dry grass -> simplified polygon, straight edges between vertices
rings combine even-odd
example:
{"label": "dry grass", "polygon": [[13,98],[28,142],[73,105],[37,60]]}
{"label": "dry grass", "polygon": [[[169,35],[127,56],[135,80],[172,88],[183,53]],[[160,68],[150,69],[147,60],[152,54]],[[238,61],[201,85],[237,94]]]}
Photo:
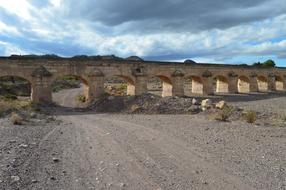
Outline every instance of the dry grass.
{"label": "dry grass", "polygon": [[4,99],[0,99],[0,115],[1,115],[6,112],[10,110],[18,110],[29,107],[31,106],[31,102],[28,100],[23,100],[19,99],[11,101],[8,101]]}
{"label": "dry grass", "polygon": [[11,115],[10,119],[13,124],[16,125],[23,125],[24,123],[24,118],[22,117],[18,114],[14,112],[12,112]]}
{"label": "dry grass", "polygon": [[225,121],[223,122],[230,120],[228,119],[232,116],[233,112],[233,107],[229,106],[225,106],[220,112],[218,112],[215,118],[215,119],[221,121]]}
{"label": "dry grass", "polygon": [[85,96],[83,95],[78,95],[77,98],[78,101],[82,103],[85,103],[87,100]]}
{"label": "dry grass", "polygon": [[256,122],[257,118],[257,113],[254,111],[250,110],[246,112],[245,117],[245,118],[247,122],[252,124]]}

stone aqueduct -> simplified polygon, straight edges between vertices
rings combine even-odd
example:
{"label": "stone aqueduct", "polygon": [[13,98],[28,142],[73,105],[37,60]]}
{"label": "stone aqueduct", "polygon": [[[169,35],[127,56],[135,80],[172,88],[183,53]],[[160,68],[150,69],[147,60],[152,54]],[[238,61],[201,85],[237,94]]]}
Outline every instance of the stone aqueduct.
{"label": "stone aqueduct", "polygon": [[104,81],[108,78],[114,76],[120,77],[128,83],[127,95],[139,95],[147,92],[147,83],[148,79],[155,76],[161,79],[163,83],[162,96],[184,96],[187,83],[185,81],[189,78],[191,92],[195,94],[211,95],[217,92],[232,93],[243,93],[265,91],[281,91],[286,90],[286,68],[262,68],[250,66],[208,64],[160,62],[108,59],[93,59],[89,58],[85,59],[61,58],[56,59],[44,58],[32,59],[34,58],[24,58],[2,57],[0,60],[0,77],[7,76],[17,76],[25,79],[30,82],[32,91],[31,96],[32,101],[36,103],[41,102],[52,102],[52,90],[51,86],[54,80],[62,76],[69,75],[73,75],[79,77],[86,85],[84,92],[89,101],[104,94]]}

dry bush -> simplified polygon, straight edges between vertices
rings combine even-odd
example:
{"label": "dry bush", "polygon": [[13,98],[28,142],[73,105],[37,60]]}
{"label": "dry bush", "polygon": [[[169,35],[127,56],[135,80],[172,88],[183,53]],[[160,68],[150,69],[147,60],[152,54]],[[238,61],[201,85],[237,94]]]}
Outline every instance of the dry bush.
{"label": "dry bush", "polygon": [[13,124],[16,125],[23,125],[24,121],[23,117],[22,117],[18,114],[14,112],[12,112],[11,115],[10,119]]}
{"label": "dry bush", "polygon": [[31,102],[28,100],[21,100],[7,101],[4,99],[0,99],[0,116],[6,115],[4,114],[13,110],[19,110],[25,108],[27,108],[31,106]]}
{"label": "dry bush", "polygon": [[257,113],[254,111],[250,110],[246,112],[245,117],[246,121],[249,123],[255,123],[257,119]]}
{"label": "dry bush", "polygon": [[138,105],[137,104],[133,104],[130,109],[130,110],[132,113],[138,111],[141,107]]}
{"label": "dry bush", "polygon": [[219,111],[215,118],[216,120],[223,121],[228,121],[229,119],[232,115],[234,110],[233,111],[233,107],[229,106],[225,106],[220,112]]}
{"label": "dry bush", "polygon": [[78,101],[82,103],[85,103],[87,100],[85,96],[83,95],[78,95],[77,98]]}

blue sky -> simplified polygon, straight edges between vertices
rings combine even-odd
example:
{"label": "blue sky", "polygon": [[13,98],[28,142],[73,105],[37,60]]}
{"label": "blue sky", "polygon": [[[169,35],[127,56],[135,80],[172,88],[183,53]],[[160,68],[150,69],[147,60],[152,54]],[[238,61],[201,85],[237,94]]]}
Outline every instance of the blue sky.
{"label": "blue sky", "polygon": [[286,7],[285,0],[246,0],[240,1],[232,0],[148,0],[42,0],[0,0],[0,55],[23,54],[57,54],[61,56],[85,55],[103,55],[114,54],[121,57],[136,55],[148,60],[182,61],[186,59],[192,59],[198,62],[227,63],[250,63],[272,59],[280,66],[286,66]]}

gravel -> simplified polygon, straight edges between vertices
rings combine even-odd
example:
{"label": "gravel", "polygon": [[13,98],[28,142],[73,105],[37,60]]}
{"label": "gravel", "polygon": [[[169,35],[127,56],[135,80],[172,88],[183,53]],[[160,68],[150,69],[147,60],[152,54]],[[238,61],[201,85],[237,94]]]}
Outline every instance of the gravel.
{"label": "gravel", "polygon": [[[171,106],[183,105],[181,110],[192,108],[192,98],[167,98],[163,99],[151,98],[151,102],[155,99],[156,103],[152,107],[168,105],[163,114],[152,114],[157,112],[156,108],[150,114],[141,108],[150,98],[132,98],[132,105],[140,105],[135,115],[128,110],[124,113],[99,113],[89,108],[89,112],[63,109],[57,112],[52,109],[53,117],[36,113],[21,126],[13,125],[8,117],[0,119],[0,189],[11,190],[30,190],[45,189],[49,190],[62,189],[136,189],[140,190],[155,189],[173,190],[196,189],[233,189],[282,190],[286,189],[286,123],[283,117],[286,106],[286,98],[281,94],[245,102],[245,97],[227,97],[221,96],[212,100],[216,102],[224,98],[231,105],[237,107],[234,116],[227,122],[216,121],[212,116],[218,112],[213,109],[195,114],[178,114],[178,110],[170,115]],[[249,109],[258,111],[259,117],[255,124],[248,124],[239,114]],[[113,103],[117,98],[110,99]],[[110,103],[109,106],[116,107]],[[184,99],[188,99],[186,104]]]}

